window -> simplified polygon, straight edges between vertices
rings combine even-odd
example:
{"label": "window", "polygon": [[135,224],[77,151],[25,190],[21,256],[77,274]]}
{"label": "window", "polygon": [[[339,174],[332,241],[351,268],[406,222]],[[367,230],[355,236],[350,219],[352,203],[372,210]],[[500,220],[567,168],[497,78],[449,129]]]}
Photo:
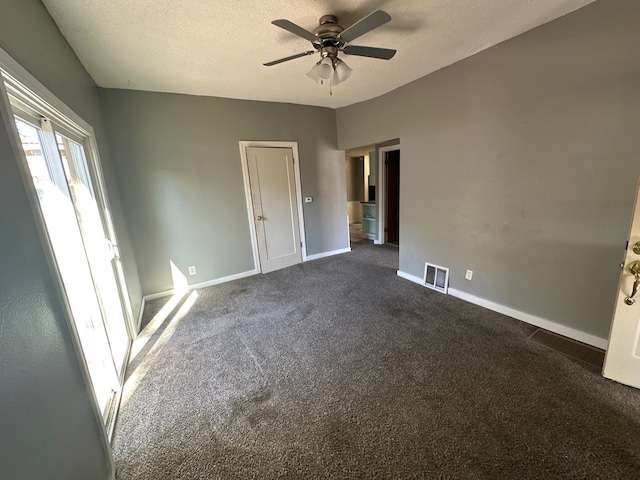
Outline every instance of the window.
{"label": "window", "polygon": [[34,201],[34,213],[40,228],[45,249],[49,256],[70,321],[71,328],[96,401],[97,408],[109,433],[114,423],[133,331],[132,316],[107,198],[105,191],[92,129],[0,50],[1,93],[4,107],[13,115],[15,126],[9,133],[15,137],[19,162],[24,174],[26,186]]}

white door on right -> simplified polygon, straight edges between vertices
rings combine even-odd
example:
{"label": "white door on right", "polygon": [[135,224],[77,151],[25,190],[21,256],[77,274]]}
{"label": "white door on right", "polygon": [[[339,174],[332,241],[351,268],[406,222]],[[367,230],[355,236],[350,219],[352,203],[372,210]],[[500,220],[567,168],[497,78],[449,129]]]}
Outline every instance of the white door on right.
{"label": "white door on right", "polygon": [[631,225],[627,249],[618,287],[617,297],[603,371],[603,376],[640,389],[640,204],[640,186],[639,184]]}
{"label": "white door on right", "polygon": [[260,262],[262,274],[300,263],[302,259],[297,197],[292,148],[266,148],[250,147],[246,149],[251,193]]}

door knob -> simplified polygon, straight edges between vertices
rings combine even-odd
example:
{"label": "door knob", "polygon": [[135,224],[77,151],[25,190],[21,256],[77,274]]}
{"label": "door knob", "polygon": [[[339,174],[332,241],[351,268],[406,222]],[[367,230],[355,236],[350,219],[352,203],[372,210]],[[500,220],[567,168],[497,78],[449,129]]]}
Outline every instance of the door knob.
{"label": "door knob", "polygon": [[632,294],[625,298],[625,303],[630,306],[635,304],[637,302],[634,298],[640,289],[640,261],[635,261],[630,264],[628,268],[630,272],[634,275],[634,282],[632,288]]}
{"label": "door knob", "polygon": [[264,219],[263,218],[262,216],[258,216],[257,215],[256,220],[260,221]]}
{"label": "door knob", "polygon": [[640,241],[638,241],[632,246],[632,250],[635,254],[639,254],[640,256]]}

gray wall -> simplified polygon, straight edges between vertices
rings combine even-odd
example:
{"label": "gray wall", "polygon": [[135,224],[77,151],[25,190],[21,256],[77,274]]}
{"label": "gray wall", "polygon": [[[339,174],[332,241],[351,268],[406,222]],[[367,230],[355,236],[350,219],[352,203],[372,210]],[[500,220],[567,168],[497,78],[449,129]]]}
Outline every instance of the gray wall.
{"label": "gray wall", "polygon": [[365,201],[364,190],[364,175],[365,171],[364,166],[364,157],[346,157],[346,174],[347,196],[347,201]]}
{"label": "gray wall", "polygon": [[[107,479],[108,458],[100,439],[99,424],[92,412],[89,397],[71,340],[69,329],[38,235],[30,206],[9,141],[6,125],[0,121],[0,430],[0,477],[15,479]],[[95,128],[102,158],[134,307],[140,304],[140,287],[130,245],[109,163],[96,88],[38,0],[3,0],[0,4],[0,46]]]}
{"label": "gray wall", "polygon": [[101,93],[117,173],[140,274],[144,294],[152,294],[173,288],[170,266],[171,261],[186,275],[188,265],[197,265],[197,276],[187,276],[190,285],[253,270],[253,261],[240,158],[239,140],[297,141],[299,147],[302,195],[314,197],[313,203],[303,204],[308,255],[347,248],[346,207],[344,153],[337,150],[334,110],[314,107],[183,95],[103,89]]}
{"label": "gray wall", "polygon": [[[378,98],[337,111],[339,148],[346,149],[400,137],[401,148],[400,270],[421,277],[426,260],[451,268],[451,287],[606,339],[608,334],[616,286],[640,168],[640,3],[634,0],[615,0],[598,2]],[[473,282],[463,280],[466,268],[474,271]]]}

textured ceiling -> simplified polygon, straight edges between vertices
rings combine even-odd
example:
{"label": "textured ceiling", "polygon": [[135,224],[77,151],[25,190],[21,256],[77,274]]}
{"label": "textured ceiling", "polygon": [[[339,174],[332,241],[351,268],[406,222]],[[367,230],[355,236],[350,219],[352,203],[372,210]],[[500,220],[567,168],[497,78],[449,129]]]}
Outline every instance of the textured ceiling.
{"label": "textured ceiling", "polygon": [[[336,108],[376,97],[498,43],[588,4],[594,0],[316,0],[279,0],[275,1],[233,0],[43,0],[44,4],[84,66],[99,86],[103,87],[179,93],[314,105]],[[392,21],[355,40],[353,44],[397,49],[398,53],[390,61],[340,55],[355,70],[346,82],[334,87],[332,96],[327,85],[318,85],[305,75],[320,55],[304,57],[271,67],[264,67],[261,63],[312,49],[309,42],[270,24],[271,20],[285,18],[309,30],[316,27],[320,16],[333,13],[344,28],[377,9],[383,9],[391,15]]]}

